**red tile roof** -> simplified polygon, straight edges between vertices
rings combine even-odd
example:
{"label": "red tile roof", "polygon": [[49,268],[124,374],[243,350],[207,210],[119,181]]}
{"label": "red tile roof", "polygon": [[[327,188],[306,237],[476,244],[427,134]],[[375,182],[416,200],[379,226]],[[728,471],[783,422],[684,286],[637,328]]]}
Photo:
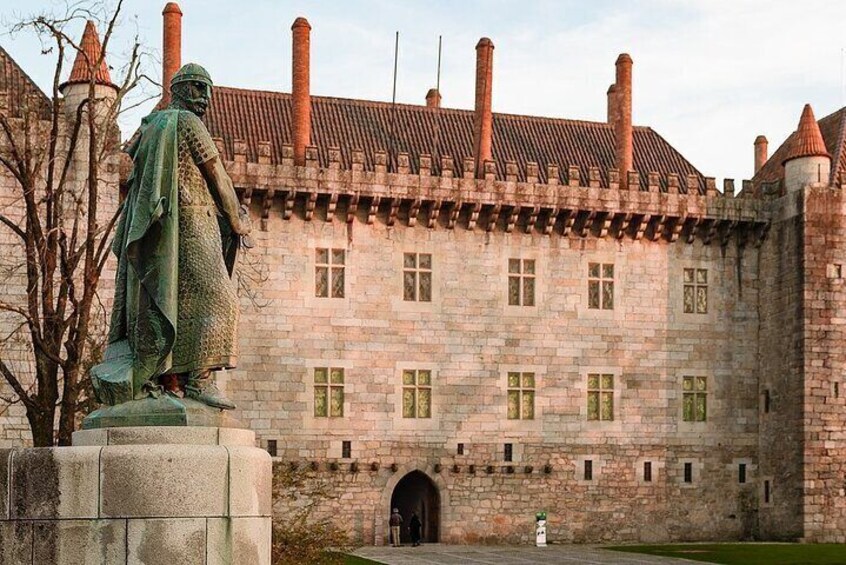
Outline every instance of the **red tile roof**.
{"label": "red tile roof", "polygon": [[[83,35],[80,45],[80,49],[77,53],[69,78],[62,86],[69,84],[89,83],[92,77],[92,67],[101,58],[101,45],[95,24],[92,20],[88,20]],[[96,83],[113,86],[104,56],[93,77]]]}
{"label": "red tile roof", "polygon": [[[817,121],[825,148],[828,154],[832,156],[831,174],[829,182],[837,185],[840,173],[846,171],[846,106]],[[783,163],[788,157],[792,144],[797,132],[793,132],[770,157],[763,167],[752,179],[755,185],[778,181],[784,178],[784,170]]]}
{"label": "red tile roof", "polygon": [[[353,148],[365,151],[365,168],[372,169],[375,150],[387,150],[393,157],[399,152],[408,152],[412,171],[418,171],[420,153],[433,156],[433,174],[440,173],[440,155],[453,156],[456,175],[461,174],[463,158],[473,155],[473,111],[422,106],[347,99],[312,96],[312,144],[317,146],[320,166],[328,166],[328,147],[341,148],[342,167],[350,167]],[[541,181],[546,181],[546,164],[558,163],[561,176],[566,177],[568,165],[580,166],[582,178],[587,179],[588,167],[599,166],[603,182],[607,181],[607,170],[615,166],[613,129],[605,123],[494,113],[493,118],[493,154],[500,178],[504,178],[506,160],[515,160],[518,165],[518,179],[525,180],[527,162],[538,162]],[[235,138],[247,142],[247,160],[256,162],[259,141],[270,142],[272,163],[281,162],[282,145],[291,142],[291,95],[287,93],[215,87],[211,104],[204,119],[212,136],[223,138],[225,158],[233,159]],[[699,179],[701,193],[705,190],[704,179],[699,171],[652,129],[647,127],[634,127],[634,168],[640,172],[643,186],[648,172],[657,171],[664,180],[668,173],[680,174],[683,191],[687,174],[695,174]]]}
{"label": "red tile roof", "polygon": [[832,158],[827,150],[818,125],[815,118],[810,104],[806,104],[801,115],[799,125],[788,149],[787,154],[783,160],[783,163],[793,159],[805,157],[820,156]]}
{"label": "red tile roof", "polygon": [[6,93],[6,99],[8,115],[14,117],[20,117],[27,101],[34,102],[37,106],[37,110],[43,118],[49,119],[51,106],[50,99],[21,68],[4,49],[0,46],[0,92]]}

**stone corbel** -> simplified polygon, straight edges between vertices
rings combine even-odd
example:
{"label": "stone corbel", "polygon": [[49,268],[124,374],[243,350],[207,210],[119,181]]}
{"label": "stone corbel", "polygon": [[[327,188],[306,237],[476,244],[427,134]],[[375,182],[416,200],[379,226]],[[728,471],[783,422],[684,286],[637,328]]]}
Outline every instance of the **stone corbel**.
{"label": "stone corbel", "polygon": [[449,214],[448,223],[447,227],[450,229],[454,229],[457,223],[461,208],[463,204],[461,201],[457,201],[452,203],[452,207]]}
{"label": "stone corbel", "polygon": [[651,220],[651,215],[645,213],[640,219],[634,234],[634,240],[638,241],[642,239]]}
{"label": "stone corbel", "polygon": [[524,232],[528,234],[531,233],[537,222],[538,217],[540,210],[540,206],[536,206],[531,209]]}
{"label": "stone corbel", "polygon": [[488,233],[495,229],[501,210],[501,204],[497,203],[491,210],[486,223],[485,229]]}
{"label": "stone corbel", "polygon": [[374,223],[376,214],[381,201],[381,196],[374,196],[371,200],[367,207],[367,218],[366,223],[371,226]]}
{"label": "stone corbel", "polygon": [[317,192],[310,192],[307,199],[306,203],[305,218],[306,221],[311,221],[313,218],[317,197]]}
{"label": "stone corbel", "polygon": [[337,193],[332,193],[330,195],[325,222],[333,222],[335,214],[339,197]]}
{"label": "stone corbel", "polygon": [[421,205],[421,201],[419,198],[415,198],[411,203],[409,210],[408,223],[409,227],[413,227],[416,226]]}
{"label": "stone corbel", "polygon": [[292,188],[286,192],[284,203],[283,219],[290,220],[293,214],[294,207],[295,201],[296,193]]}
{"label": "stone corbel", "polygon": [[271,187],[266,190],[264,194],[261,206],[261,216],[260,227],[261,231],[266,231],[267,229],[268,222],[270,211],[275,194],[275,189]]}
{"label": "stone corbel", "polygon": [[476,224],[478,220],[479,214],[481,210],[481,202],[476,202],[472,204],[471,216],[468,225],[468,230],[472,230],[475,229]]}
{"label": "stone corbel", "polygon": [[427,221],[427,227],[432,230],[436,225],[439,215],[442,204],[442,200],[437,200],[432,203],[429,211]]}
{"label": "stone corbel", "polygon": [[390,198],[390,207],[388,216],[387,221],[387,226],[394,226],[395,224],[401,202],[401,199],[397,197]]}
{"label": "stone corbel", "polygon": [[346,221],[347,223],[351,223],[354,221],[360,199],[359,193],[354,193],[351,197],[347,208]]}
{"label": "stone corbel", "polygon": [[517,220],[519,216],[520,209],[520,205],[515,205],[512,209],[507,221],[506,228],[506,233],[511,233],[513,230]]}

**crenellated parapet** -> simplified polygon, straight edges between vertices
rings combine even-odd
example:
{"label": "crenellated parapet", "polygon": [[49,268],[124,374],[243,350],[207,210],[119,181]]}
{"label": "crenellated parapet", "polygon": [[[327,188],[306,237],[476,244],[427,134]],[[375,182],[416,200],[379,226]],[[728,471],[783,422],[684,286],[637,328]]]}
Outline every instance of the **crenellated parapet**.
{"label": "crenellated parapet", "polygon": [[[343,163],[340,148],[328,147],[328,165],[319,165],[317,146],[306,146],[304,166],[294,165],[293,146],[284,145],[281,163],[273,164],[260,142],[257,162],[247,162],[245,145],[235,140],[234,160],[225,162],[244,203],[260,214],[262,230],[266,228],[276,200],[281,200],[281,218],[291,219],[295,213],[307,221],[361,221],[370,224],[380,220],[389,226],[398,225],[491,230],[565,236],[693,242],[698,237],[707,245],[716,240],[725,246],[733,235],[740,244],[761,242],[770,218],[768,201],[756,196],[747,181],[739,197],[735,197],[734,180],[726,179],[720,193],[714,178],[689,175],[627,172],[627,188],[621,188],[620,174],[615,168],[603,172],[597,167],[587,167],[587,178],[583,178],[581,166],[525,162],[525,180],[518,180],[516,160],[504,163],[504,178],[497,174],[497,163],[486,159],[481,168],[483,178],[477,178],[475,160],[470,156],[457,163],[449,156],[440,156],[436,175],[432,155],[417,155],[417,172],[412,172],[408,153],[399,153],[390,161],[387,151],[375,151],[368,160],[363,150],[351,150],[349,163]],[[545,182],[540,181],[540,167],[545,167]]]}

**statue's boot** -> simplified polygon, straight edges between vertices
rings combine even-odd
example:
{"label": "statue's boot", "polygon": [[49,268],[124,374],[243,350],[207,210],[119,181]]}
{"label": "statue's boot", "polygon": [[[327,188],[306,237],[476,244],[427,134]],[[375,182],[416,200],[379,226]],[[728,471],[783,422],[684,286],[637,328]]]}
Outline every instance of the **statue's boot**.
{"label": "statue's boot", "polygon": [[209,406],[225,410],[231,410],[236,408],[236,405],[225,396],[219,389],[213,379],[208,376],[196,377],[192,376],[185,387],[185,397],[201,402]]}

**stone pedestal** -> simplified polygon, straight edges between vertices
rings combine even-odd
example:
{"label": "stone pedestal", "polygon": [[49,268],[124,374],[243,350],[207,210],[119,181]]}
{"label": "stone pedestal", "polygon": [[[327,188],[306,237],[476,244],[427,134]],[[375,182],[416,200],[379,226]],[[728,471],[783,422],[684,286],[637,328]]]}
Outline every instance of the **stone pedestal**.
{"label": "stone pedestal", "polygon": [[89,564],[119,565],[270,565],[272,461],[266,452],[254,447],[254,433],[244,429],[176,426],[93,429],[74,433],[73,447],[0,450],[0,565]]}

